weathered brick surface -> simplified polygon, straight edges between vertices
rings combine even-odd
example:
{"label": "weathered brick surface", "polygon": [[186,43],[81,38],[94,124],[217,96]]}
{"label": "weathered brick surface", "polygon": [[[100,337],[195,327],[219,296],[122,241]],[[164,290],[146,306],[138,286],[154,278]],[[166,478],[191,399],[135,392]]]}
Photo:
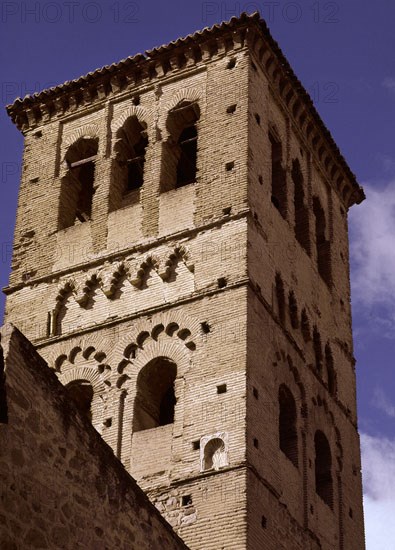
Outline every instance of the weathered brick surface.
{"label": "weathered brick surface", "polygon": [[0,423],[0,515],[0,547],[5,548],[92,549],[120,548],[129,549],[186,548],[136,484],[87,420],[83,418],[69,401],[66,391],[30,343],[12,325],[6,325],[1,332],[1,346],[4,351],[5,371],[5,389],[8,417],[6,423]]}
{"label": "weathered brick surface", "polygon": [[[255,16],[241,19],[114,69],[113,75],[97,76],[97,87],[81,81],[85,96],[66,87],[61,103],[51,104],[59,118],[42,110],[42,119],[25,104],[16,104],[9,112],[25,134],[26,144],[15,238],[14,262],[7,299],[7,319],[15,323],[34,344],[63,383],[84,379],[93,386],[92,423],[167,519],[192,549],[245,548],[296,548],[358,550],[364,547],[359,445],[356,423],[355,375],[351,323],[347,219],[347,208],[362,200],[364,195],[262,22]],[[63,161],[70,146],[83,136],[98,140],[92,220],[62,230],[58,226],[61,185],[69,167]],[[133,433],[138,376],[152,360],[162,356],[176,364],[174,423]],[[196,104],[198,141],[196,182],[177,189],[168,189],[171,151],[169,112],[186,101]],[[120,203],[115,141],[126,120],[135,115],[147,130],[143,187]],[[279,448],[279,387],[285,384],[296,402],[297,466]],[[321,430],[331,445],[333,500],[331,508],[315,491],[315,431]],[[204,443],[217,434],[224,438],[220,470],[204,470]],[[281,143],[281,209],[272,202],[272,139]],[[303,190],[303,202],[295,196],[295,166],[299,166],[299,185]],[[42,199],[46,203],[46,217],[42,216]],[[226,393],[216,389],[226,383]]]}

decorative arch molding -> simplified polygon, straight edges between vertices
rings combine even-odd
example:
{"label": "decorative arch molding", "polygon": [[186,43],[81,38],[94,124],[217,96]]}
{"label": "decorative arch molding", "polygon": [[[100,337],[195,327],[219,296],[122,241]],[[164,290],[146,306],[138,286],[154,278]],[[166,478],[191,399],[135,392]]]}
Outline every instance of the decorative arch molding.
{"label": "decorative arch molding", "polygon": [[113,120],[111,124],[111,128],[112,134],[115,137],[119,129],[122,128],[126,121],[130,118],[135,116],[140,123],[145,123],[147,126],[147,131],[150,132],[154,126],[155,116],[154,110],[151,108],[146,108],[139,106],[131,105],[120,112]]}
{"label": "decorative arch molding", "polygon": [[67,281],[63,282],[58,286],[57,290],[57,294],[54,301],[55,303],[55,311],[58,312],[60,308],[64,305],[65,300],[71,295],[76,295],[77,291],[77,287],[76,282],[72,279],[68,279]]}
{"label": "decorative arch molding", "polygon": [[58,377],[61,383],[65,386],[71,382],[78,380],[86,380],[91,383],[93,390],[95,394],[104,394],[107,390],[106,383],[105,383],[101,374],[91,366],[87,366],[83,367],[81,366],[69,370],[63,374],[59,374]]}
{"label": "decorative arch molding", "polygon": [[72,145],[81,139],[99,139],[99,134],[100,134],[98,125],[94,123],[90,124],[87,124],[77,129],[70,134],[65,136],[63,143],[63,148],[68,149]]}
{"label": "decorative arch molding", "polygon": [[168,135],[168,131],[166,125],[167,120],[170,110],[177,106],[181,101],[190,101],[191,103],[198,102],[201,113],[201,115],[204,111],[205,105],[203,99],[204,98],[202,88],[189,87],[187,88],[183,88],[177,91],[172,97],[167,100],[165,100],[161,106],[161,111],[158,122],[158,126],[162,133],[163,138],[167,139]]}
{"label": "decorative arch molding", "polygon": [[[149,349],[153,355],[151,359],[157,356],[159,348],[167,353],[176,353],[176,359],[172,356],[168,357],[176,362],[180,357],[181,350],[185,357],[190,357],[191,351],[194,351],[201,336],[201,328],[198,321],[187,317],[183,314],[177,311],[173,312],[169,311],[150,320],[142,319],[137,322],[134,328],[133,333],[122,338],[117,345],[117,350],[114,357],[115,364],[118,364],[118,373],[122,375],[130,370],[128,366],[132,364],[135,369],[141,356],[145,357],[143,352]],[[166,349],[162,348],[166,342]]]}

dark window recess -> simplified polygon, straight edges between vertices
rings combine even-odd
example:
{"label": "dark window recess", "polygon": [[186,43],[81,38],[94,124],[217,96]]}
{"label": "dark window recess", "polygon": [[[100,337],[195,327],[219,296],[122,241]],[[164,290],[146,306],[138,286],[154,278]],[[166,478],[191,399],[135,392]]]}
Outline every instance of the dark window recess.
{"label": "dark window recess", "polygon": [[92,419],[91,407],[93,396],[93,387],[88,381],[84,380],[78,380],[70,383],[66,386],[69,396],[76,406],[80,413],[91,421]]}
{"label": "dark window recess", "polygon": [[222,394],[227,392],[227,386],[226,384],[222,384],[222,385],[217,386],[217,394]]}
{"label": "dark window recess", "polygon": [[195,182],[196,178],[197,147],[197,129],[194,125],[184,129],[181,133],[178,142],[180,150],[180,155],[177,167],[177,178],[176,187],[180,187]]}
{"label": "dark window recess", "polygon": [[157,427],[173,423],[174,419],[176,400],[174,388],[174,382],[176,377],[177,371],[176,365],[170,360],[163,358],[156,358],[149,362],[140,372],[137,381],[137,392],[134,406],[133,425],[133,431],[140,431]]}
{"label": "dark window recess", "polygon": [[192,442],[192,449],[195,450],[199,450],[200,448],[200,440],[197,440]]}
{"label": "dark window recess", "polygon": [[201,323],[201,327],[204,334],[207,334],[211,332],[211,328],[208,322],[207,323],[206,321]]}
{"label": "dark window recess", "polygon": [[217,283],[219,288],[225,288],[227,285],[227,279],[223,277],[219,278],[218,277]]}
{"label": "dark window recess", "polygon": [[280,141],[275,139],[273,135],[269,133],[269,137],[271,146],[271,201],[276,208],[277,208],[284,219],[287,217],[287,189],[285,172],[282,167],[282,147]]}
{"label": "dark window recess", "polygon": [[315,478],[316,492],[327,505],[331,508],[333,508],[333,484],[331,468],[332,464],[330,445],[325,435],[321,431],[317,431],[315,435]]}
{"label": "dark window recess", "polygon": [[279,389],[279,441],[280,449],[295,466],[298,467],[298,447],[297,424],[297,413],[296,404],[293,395],[286,385],[281,385]]}
{"label": "dark window recess", "polygon": [[163,144],[161,171],[161,192],[164,192],[187,185],[196,182],[197,172],[198,133],[197,122],[200,117],[200,111],[197,103],[183,100],[177,106],[170,110],[166,124],[169,136]]}
{"label": "dark window recess", "polygon": [[337,393],[337,378],[335,369],[334,364],[333,356],[330,345],[328,343],[325,347],[325,359],[327,374],[327,378],[328,390],[331,395],[335,397]]}
{"label": "dark window recess", "polygon": [[289,296],[289,311],[292,328],[296,329],[299,327],[298,308],[296,299],[295,295],[293,291],[290,291]]}
{"label": "dark window recess", "polygon": [[110,211],[113,211],[134,201],[138,201],[138,195],[130,193],[140,189],[144,182],[144,174],[146,151],[148,144],[148,138],[145,123],[139,121],[135,115],[128,118],[120,129],[116,132],[116,142],[114,147],[114,151],[116,156],[112,168],[110,200]]}
{"label": "dark window recess", "polygon": [[275,283],[275,290],[278,312],[280,320],[284,325],[285,321],[285,298],[284,285],[280,274],[276,272]]}
{"label": "dark window recess", "polygon": [[185,506],[192,505],[192,496],[190,495],[185,495],[183,496],[182,497],[182,506]]}
{"label": "dark window recess", "polygon": [[316,249],[317,259],[317,264],[318,272],[329,287],[332,282],[331,255],[330,241],[326,239],[326,223],[325,214],[318,197],[313,197],[313,211],[315,218]]}
{"label": "dark window recess", "polygon": [[322,350],[321,337],[316,326],[314,326],[313,331],[313,346],[315,358],[315,364],[317,372],[321,375],[322,375],[323,360],[323,354]]}
{"label": "dark window recess", "polygon": [[59,229],[64,229],[73,225],[78,221],[83,223],[91,219],[93,198],[95,191],[94,185],[95,175],[95,161],[98,148],[98,141],[94,139],[86,139],[82,138],[70,147],[65,158],[68,168],[66,175],[62,180],[59,210]]}
{"label": "dark window recess", "polygon": [[308,209],[305,204],[304,181],[299,161],[294,159],[292,166],[292,178],[294,186],[294,198],[295,220],[294,230],[296,238],[305,251],[310,255],[309,219]]}
{"label": "dark window recess", "polygon": [[2,347],[0,345],[0,423],[8,423],[8,414],[7,401],[5,379],[5,365],[3,351]]}
{"label": "dark window recess", "polygon": [[267,526],[267,518],[264,516],[262,516],[261,519],[261,527],[265,529]]}
{"label": "dark window recess", "polygon": [[259,442],[257,438],[255,438],[254,437],[253,442],[254,447],[258,449],[259,447]]}

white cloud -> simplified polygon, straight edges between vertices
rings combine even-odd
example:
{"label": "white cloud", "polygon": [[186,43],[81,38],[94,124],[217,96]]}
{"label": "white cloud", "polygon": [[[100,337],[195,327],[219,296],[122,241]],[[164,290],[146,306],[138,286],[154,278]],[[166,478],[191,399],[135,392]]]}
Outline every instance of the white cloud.
{"label": "white cloud", "polygon": [[381,388],[376,388],[373,393],[373,398],[372,403],[375,407],[383,412],[388,416],[395,419],[395,406],[389,399]]}
{"label": "white cloud", "polygon": [[350,210],[350,251],[353,262],[353,269],[351,275],[353,304],[369,313],[370,321],[380,328],[384,335],[395,335],[395,245],[395,180],[384,187],[375,187],[370,184],[365,184],[366,201]]}
{"label": "white cloud", "polygon": [[382,83],[383,87],[389,90],[390,92],[395,94],[395,78],[393,77],[386,77],[383,81]]}
{"label": "white cloud", "polygon": [[362,433],[361,440],[363,481],[364,485],[364,508],[365,522],[366,550],[390,550],[391,546],[395,540],[395,523],[393,519],[395,515],[395,440],[370,436]]}

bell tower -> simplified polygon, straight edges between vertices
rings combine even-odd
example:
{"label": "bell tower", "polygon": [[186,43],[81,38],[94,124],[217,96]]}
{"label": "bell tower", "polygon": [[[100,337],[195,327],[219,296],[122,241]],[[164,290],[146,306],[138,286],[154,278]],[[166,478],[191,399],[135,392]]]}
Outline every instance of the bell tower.
{"label": "bell tower", "polygon": [[168,521],[192,550],[280,548],[360,550],[364,547],[360,453],[356,414],[355,375],[351,326],[347,210],[365,196],[309,98],[259,15],[245,15],[96,71],[85,76],[10,105],[7,112],[26,138],[14,246],[13,268],[7,293],[6,320],[14,324],[30,339],[69,391],[70,395]]}

